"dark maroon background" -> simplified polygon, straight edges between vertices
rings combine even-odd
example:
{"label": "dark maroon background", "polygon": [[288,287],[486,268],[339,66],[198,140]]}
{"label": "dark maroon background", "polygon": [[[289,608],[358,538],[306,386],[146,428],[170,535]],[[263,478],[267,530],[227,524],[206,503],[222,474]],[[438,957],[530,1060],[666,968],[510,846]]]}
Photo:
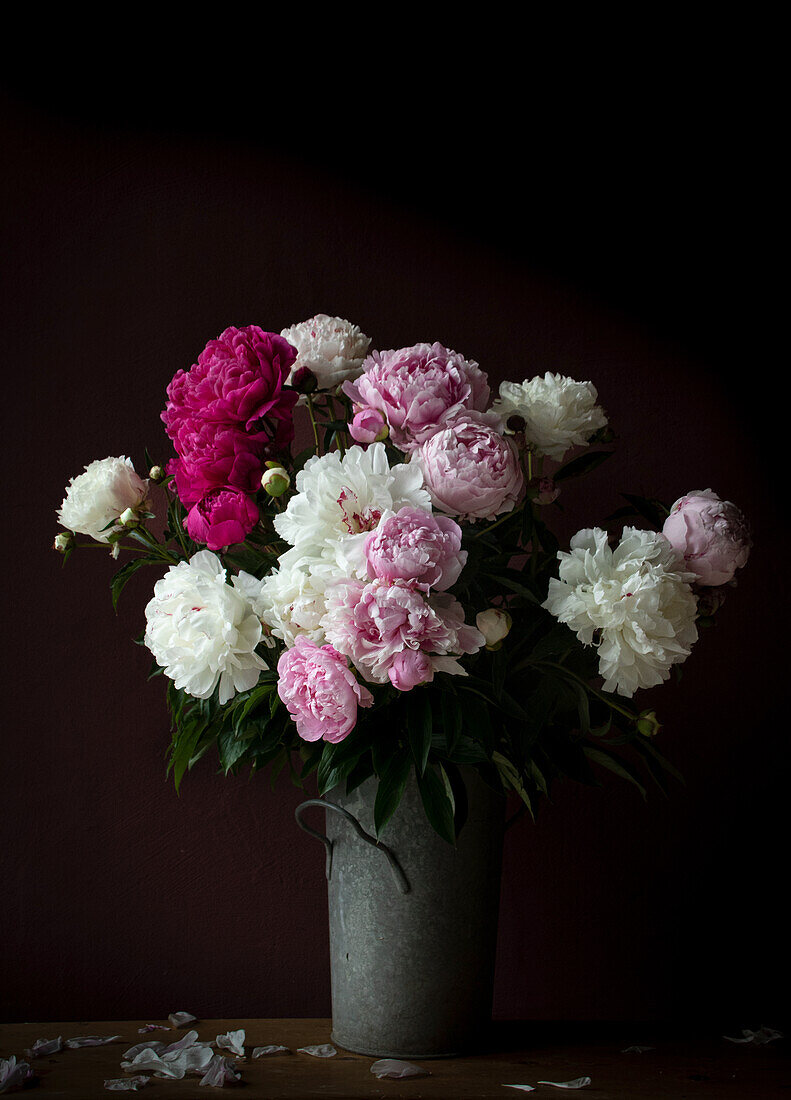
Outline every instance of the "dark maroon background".
{"label": "dark maroon background", "polygon": [[0,1016],[8,1020],[160,1017],[180,1008],[204,1017],[319,1016],[330,1010],[323,850],[295,826],[292,809],[303,796],[284,778],[221,778],[206,758],[176,795],[164,771],[169,732],[161,680],[147,681],[149,654],[134,644],[155,575],[137,574],[115,615],[107,588],[115,564],[100,551],[74,555],[65,570],[50,548],[65,484],[94,458],[128,453],[142,472],[144,445],[163,462],[171,453],[159,419],[168,380],[229,323],[281,329],[320,311],[353,319],[381,349],[436,339],[481,363],[494,384],[551,370],[594,381],[618,437],[619,455],[562,496],[561,536],[602,521],[625,491],[654,493],[670,502],[687,490],[710,487],[742,506],[754,526],[755,549],[715,628],[700,639],[680,681],[643,696],[665,723],[658,745],[687,777],[667,801],[654,789],[644,805],[636,791],[605,774],[601,789],[559,786],[535,823],[524,819],[507,837],[495,1009],[498,1016],[540,1019],[685,1021],[712,1028],[778,1026],[787,1010],[787,738],[785,491],[776,469],[785,392],[772,373],[782,354],[770,273],[775,211],[763,132],[732,109],[744,88],[721,83],[690,98],[648,97],[632,115],[634,88],[598,111],[584,95],[569,114],[550,118],[526,101],[433,100],[429,109],[364,111],[366,95],[344,113],[281,114],[286,92],[259,117],[252,101],[225,114],[209,93],[158,102],[93,84],[85,74],[44,93],[31,79],[10,81],[3,111],[4,577],[7,585],[5,725],[3,739]]}

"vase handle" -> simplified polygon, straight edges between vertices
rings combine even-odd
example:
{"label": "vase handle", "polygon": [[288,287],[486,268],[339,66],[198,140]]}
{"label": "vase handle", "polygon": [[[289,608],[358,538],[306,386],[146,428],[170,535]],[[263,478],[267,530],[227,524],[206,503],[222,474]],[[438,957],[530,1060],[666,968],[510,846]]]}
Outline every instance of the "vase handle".
{"label": "vase handle", "polygon": [[345,818],[351,825],[360,839],[383,852],[388,861],[397,886],[400,892],[405,894],[409,892],[410,886],[402,868],[391,849],[376,839],[364,830],[357,819],[348,811],[334,803],[321,799],[309,799],[298,806],[295,811],[295,817],[299,826],[310,835],[321,841],[326,850],[326,878],[330,879],[332,866],[333,842],[324,834],[307,825],[302,819],[302,812],[310,806],[318,806],[336,813]]}

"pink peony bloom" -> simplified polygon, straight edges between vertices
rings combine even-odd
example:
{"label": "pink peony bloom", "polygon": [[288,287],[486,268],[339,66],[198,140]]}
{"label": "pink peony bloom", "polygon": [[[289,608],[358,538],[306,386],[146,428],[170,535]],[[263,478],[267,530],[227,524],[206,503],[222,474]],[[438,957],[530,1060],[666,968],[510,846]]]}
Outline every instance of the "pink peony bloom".
{"label": "pink peony bloom", "polygon": [[184,414],[218,422],[239,424],[247,430],[263,417],[289,420],[298,397],[293,391],[283,389],[297,350],[278,334],[263,331],[256,325],[241,328],[229,327],[216,339],[209,342],[190,371],[177,371],[168,388],[168,404],[162,416],[169,435]]}
{"label": "pink peony bloom", "polygon": [[193,541],[205,544],[210,551],[217,551],[242,542],[259,520],[259,511],[253,499],[241,491],[229,489],[213,489],[190,509],[183,524]]}
{"label": "pink peony bloom", "polygon": [[374,699],[368,689],[357,681],[345,658],[330,645],[319,646],[304,635],[297,635],[294,646],[282,655],[278,663],[278,694],[294,719],[299,736],[308,741],[324,740],[334,743],[342,741],[356,725],[358,707],[370,707]]}
{"label": "pink peony bloom", "polygon": [[416,450],[413,457],[423,472],[425,486],[429,491],[433,505],[441,511],[470,520],[483,519],[492,520],[498,515],[512,510],[523,496],[524,480],[517,450],[513,443],[490,426],[487,418],[474,413],[464,413],[453,422],[432,436]]}
{"label": "pink peony bloom", "polygon": [[405,506],[396,513],[382,520],[374,531],[366,538],[364,550],[371,577],[390,582],[399,581],[427,591],[431,588],[441,591],[451,587],[457,580],[467,559],[467,552],[461,549],[462,532],[457,523],[449,517],[433,515],[425,510]]}
{"label": "pink peony bloom", "polygon": [[484,411],[489,401],[490,391],[486,375],[475,362],[469,361],[438,343],[422,343],[408,348],[373,353],[363,362],[363,373],[354,382],[347,380],[342,388],[357,406],[379,409],[386,419],[393,443],[403,450],[410,451],[458,414],[466,410]]}
{"label": "pink peony bloom", "polygon": [[434,676],[434,666],[430,657],[422,651],[407,649],[395,655],[388,671],[389,678],[394,687],[401,691],[408,691],[421,684],[432,681]]}
{"label": "pink peony bloom", "polygon": [[721,500],[717,494],[709,490],[694,491],[675,501],[661,531],[684,561],[686,569],[696,575],[696,584],[703,586],[719,586],[731,581],[737,569],[743,567],[748,559],[752,543],[746,519],[739,509],[730,502]]}
{"label": "pink peony bloom", "polygon": [[358,443],[367,444],[380,441],[388,436],[388,428],[382,412],[376,409],[367,407],[356,412],[349,426],[349,433]]}
{"label": "pink peony bloom", "polygon": [[340,652],[346,654],[367,681],[384,683],[391,678],[390,671],[396,656],[410,650],[443,655],[475,652],[484,642],[480,632],[464,623],[464,612],[457,600],[444,593],[428,599],[415,589],[401,583],[390,584],[377,580],[365,585],[358,581],[341,582],[330,587],[325,594],[327,611],[320,622],[327,639]]}

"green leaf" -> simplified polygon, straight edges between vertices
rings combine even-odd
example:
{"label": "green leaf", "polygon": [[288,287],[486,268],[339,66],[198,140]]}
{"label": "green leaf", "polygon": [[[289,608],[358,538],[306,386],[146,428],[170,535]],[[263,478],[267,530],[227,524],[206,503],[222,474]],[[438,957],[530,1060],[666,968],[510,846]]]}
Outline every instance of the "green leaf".
{"label": "green leaf", "polygon": [[432,767],[428,767],[423,775],[418,775],[417,780],[422,802],[429,822],[437,833],[450,844],[454,845],[456,840],[453,807],[447,793],[444,782]]}
{"label": "green leaf", "polygon": [[646,790],[635,772],[624,761],[600,747],[585,745],[582,750],[590,760],[608,769],[620,777],[632,783],[640,792],[643,798],[646,799]]}
{"label": "green leaf", "polygon": [[412,767],[412,758],[408,749],[402,749],[389,759],[386,767],[381,775],[374,804],[374,825],[376,836],[379,837],[400,803],[408,777]]}
{"label": "green leaf", "polygon": [[558,469],[552,477],[555,482],[586,474],[599,466],[615,452],[611,451],[598,451],[586,452]]}
{"label": "green leaf", "polygon": [[533,817],[533,809],[531,801],[516,767],[502,753],[494,752],[492,758],[493,762],[497,768],[505,786],[517,793]]}
{"label": "green leaf", "polygon": [[463,724],[463,713],[458,699],[455,693],[443,692],[441,696],[441,705],[443,725],[447,752],[452,755],[461,735]]}
{"label": "green leaf", "polygon": [[128,562],[115,574],[111,581],[111,593],[113,609],[117,611],[118,600],[123,589],[131,577],[145,564],[152,564],[150,559],[143,557],[139,557]]}
{"label": "green leaf", "polygon": [[432,742],[433,726],[433,715],[430,696],[427,691],[421,691],[415,690],[411,699],[408,714],[408,739],[417,772],[422,776],[425,772]]}

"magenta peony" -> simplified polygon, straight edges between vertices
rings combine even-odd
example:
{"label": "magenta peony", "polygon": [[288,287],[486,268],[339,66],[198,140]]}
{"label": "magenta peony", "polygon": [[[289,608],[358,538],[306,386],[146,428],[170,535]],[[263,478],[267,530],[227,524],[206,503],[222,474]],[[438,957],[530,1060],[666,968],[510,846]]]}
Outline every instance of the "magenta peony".
{"label": "magenta peony", "polygon": [[399,581],[426,591],[432,588],[441,591],[450,587],[456,582],[467,559],[467,552],[461,550],[462,531],[454,520],[445,516],[436,516],[422,509],[406,506],[394,514],[381,520],[378,526],[366,539],[364,550],[371,577],[387,581]]}
{"label": "magenta peony", "polygon": [[372,353],[363,363],[363,372],[356,381],[346,381],[342,388],[358,408],[371,408],[380,410],[389,425],[390,436],[394,444],[403,450],[410,451],[458,414],[466,410],[484,411],[491,396],[486,375],[475,362],[469,361],[438,343],[422,343],[408,348]]}
{"label": "magenta peony", "polygon": [[263,463],[263,448],[257,444],[257,438],[232,426],[219,426],[212,422],[196,419],[190,422],[183,421],[181,441],[184,449],[168,463],[167,473],[175,478],[177,493],[184,504],[191,505],[199,501],[211,490],[225,487],[253,493],[260,487]]}
{"label": "magenta peony", "polygon": [[492,427],[487,418],[476,413],[463,413],[451,424],[434,434],[414,452],[413,459],[423,471],[424,483],[430,494],[434,507],[443,512],[473,521],[477,519],[492,520],[498,515],[512,510],[521,498],[524,490],[524,479],[516,446]]}
{"label": "magenta peony", "polygon": [[278,662],[278,694],[295,721],[299,736],[308,741],[325,740],[334,743],[342,741],[356,725],[358,707],[370,707],[374,699],[368,689],[357,681],[345,658],[330,645],[319,646],[304,635],[298,635],[292,648],[285,651]]}
{"label": "magenta peony", "polygon": [[737,569],[746,565],[751,547],[751,539],[746,519],[739,509],[730,502],[721,500],[716,493],[709,489],[693,491],[675,501],[661,531],[684,561],[686,569],[696,575],[696,584],[703,586],[716,586],[726,584],[732,580]]}
{"label": "magenta peony", "polygon": [[196,542],[205,544],[210,551],[220,551],[229,546],[241,543],[259,520],[259,511],[253,499],[241,491],[229,489],[214,489],[192,506],[184,522],[188,534]]}

